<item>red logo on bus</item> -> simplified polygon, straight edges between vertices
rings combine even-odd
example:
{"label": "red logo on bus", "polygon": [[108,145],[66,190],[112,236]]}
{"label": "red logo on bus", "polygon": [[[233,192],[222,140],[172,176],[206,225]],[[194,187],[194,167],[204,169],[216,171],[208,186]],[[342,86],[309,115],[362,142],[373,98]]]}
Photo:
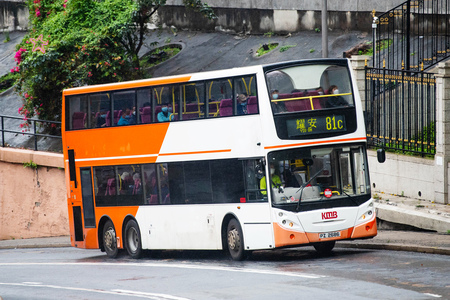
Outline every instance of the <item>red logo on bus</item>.
{"label": "red logo on bus", "polygon": [[324,190],[324,195],[326,198],[330,198],[332,195],[332,190],[328,188]]}
{"label": "red logo on bus", "polygon": [[332,211],[334,212],[328,212],[322,213],[322,220],[327,219],[332,219],[337,218],[337,211]]}

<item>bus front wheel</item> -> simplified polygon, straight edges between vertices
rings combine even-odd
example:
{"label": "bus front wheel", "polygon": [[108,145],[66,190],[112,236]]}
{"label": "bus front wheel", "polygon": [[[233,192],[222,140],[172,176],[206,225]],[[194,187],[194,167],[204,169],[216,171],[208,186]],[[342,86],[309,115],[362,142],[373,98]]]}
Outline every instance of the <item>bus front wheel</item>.
{"label": "bus front wheel", "polygon": [[330,254],[335,245],[335,241],[327,241],[329,242],[324,242],[318,243],[313,245],[316,251],[321,255],[326,255]]}
{"label": "bus front wheel", "polygon": [[130,220],[129,222],[128,220],[125,230],[125,245],[128,253],[132,258],[137,259],[141,257],[142,253],[142,248],[140,231],[137,222],[134,220]]}
{"label": "bus front wheel", "polygon": [[107,221],[104,226],[103,229],[103,243],[105,251],[108,257],[112,258],[116,258],[118,254],[119,250],[118,251],[117,245],[116,232],[113,224],[111,221]]}
{"label": "bus front wheel", "polygon": [[244,246],[243,235],[241,227],[239,223],[236,219],[231,219],[228,224],[227,229],[227,247],[231,257],[234,260],[240,260],[244,259],[244,253],[245,255]]}

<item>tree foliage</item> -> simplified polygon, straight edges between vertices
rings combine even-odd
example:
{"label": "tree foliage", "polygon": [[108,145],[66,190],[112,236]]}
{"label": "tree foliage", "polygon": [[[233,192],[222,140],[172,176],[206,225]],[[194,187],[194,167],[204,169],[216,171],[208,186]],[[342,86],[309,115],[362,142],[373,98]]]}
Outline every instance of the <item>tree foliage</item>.
{"label": "tree foliage", "polygon": [[[35,116],[44,120],[60,120],[62,91],[65,88],[143,78],[139,61],[139,53],[143,45],[147,30],[147,24],[158,9],[166,4],[166,0],[27,0],[32,28],[18,46],[15,58],[17,65],[11,72],[20,74],[16,89],[25,102],[19,111],[26,119]],[[182,0],[185,6],[201,13],[210,19],[215,18],[213,10],[207,5],[197,0]]]}

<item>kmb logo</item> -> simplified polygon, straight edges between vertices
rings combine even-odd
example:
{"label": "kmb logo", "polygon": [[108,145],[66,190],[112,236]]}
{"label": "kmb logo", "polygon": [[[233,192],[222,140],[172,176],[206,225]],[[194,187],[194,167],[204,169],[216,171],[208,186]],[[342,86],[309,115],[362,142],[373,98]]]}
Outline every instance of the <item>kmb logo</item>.
{"label": "kmb logo", "polygon": [[337,218],[337,211],[332,211],[334,212],[328,212],[322,213],[322,220],[327,219],[332,219]]}

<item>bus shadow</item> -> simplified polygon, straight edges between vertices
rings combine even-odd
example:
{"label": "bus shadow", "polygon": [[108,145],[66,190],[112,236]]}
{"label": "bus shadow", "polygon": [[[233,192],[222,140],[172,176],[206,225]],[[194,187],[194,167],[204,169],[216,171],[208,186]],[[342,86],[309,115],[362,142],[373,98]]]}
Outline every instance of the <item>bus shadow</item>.
{"label": "bus shadow", "polygon": [[[83,262],[105,262],[118,261],[122,262],[153,261],[175,261],[210,262],[233,262],[233,264],[238,264],[242,262],[232,261],[230,257],[224,251],[218,250],[152,250],[150,251],[145,251],[140,259],[136,260],[129,257],[126,251],[121,251],[115,259],[110,258],[103,254],[82,259]],[[243,262],[278,262],[299,261],[344,258],[346,258],[374,252],[376,250],[362,249],[336,248],[329,254],[319,254],[313,247],[307,246],[305,247],[290,248],[270,250],[260,250],[249,253]]]}

